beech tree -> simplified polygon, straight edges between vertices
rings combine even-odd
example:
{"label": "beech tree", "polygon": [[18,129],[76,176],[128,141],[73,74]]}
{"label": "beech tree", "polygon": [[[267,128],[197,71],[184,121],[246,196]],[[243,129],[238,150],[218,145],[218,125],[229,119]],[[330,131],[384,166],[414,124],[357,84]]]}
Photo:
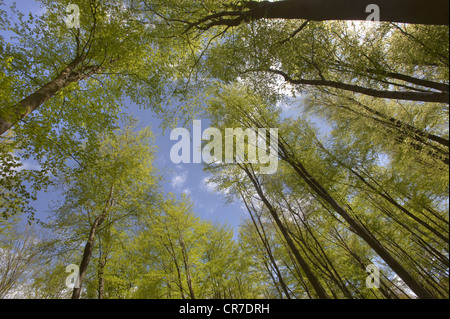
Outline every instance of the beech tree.
{"label": "beech tree", "polygon": [[[377,239],[376,232],[368,226],[369,221],[359,215],[357,210],[350,202],[342,201],[343,192],[352,198],[358,194],[350,191],[353,186],[351,181],[348,190],[343,189],[334,195],[333,181],[342,174],[346,176],[344,171],[316,168],[320,174],[315,177],[311,165],[319,161],[310,159],[305,161],[305,153],[297,153],[302,143],[290,143],[289,140],[298,141],[299,134],[311,135],[308,131],[300,133],[308,128],[298,120],[292,123],[288,120],[284,123],[276,122],[279,112],[268,106],[260,99],[249,94],[245,93],[245,89],[230,89],[224,88],[224,92],[216,92],[217,99],[212,99],[210,106],[213,110],[213,123],[219,127],[227,127],[239,124],[245,127],[280,127],[279,155],[281,160],[287,164],[290,171],[303,181],[306,188],[326,209],[334,211],[351,230],[371,247],[398,276],[421,298],[432,298],[434,293],[441,294],[441,292],[430,292],[412,272],[405,264],[401,264],[397,256],[391,253],[388,248],[393,242],[388,243]],[[253,168],[247,164],[237,164],[253,184],[259,197],[272,216],[280,231],[286,233],[285,240],[294,252],[295,248],[287,234],[275,207],[263,190],[268,187],[255,172],[256,168]],[[441,233],[446,222],[441,224],[443,228],[430,226],[418,217],[420,212],[411,212],[400,204],[384,190],[385,194],[375,191],[402,213],[402,221],[396,218],[393,220],[407,228],[404,218],[405,214],[410,217],[416,222],[421,222],[423,227],[438,237],[443,249],[448,249],[447,244],[448,233]],[[378,187],[377,181],[365,173],[359,173],[350,168],[350,173],[365,184],[363,189],[369,187],[373,190]],[[219,174],[216,181],[228,185],[234,184],[230,181],[225,182],[221,179],[228,175],[237,176],[229,172],[224,175]],[[231,177],[234,183],[243,178],[238,175],[237,180]],[[220,172],[222,166],[212,165]],[[427,218],[433,218],[434,213],[429,213]],[[424,233],[415,233],[421,239]],[[308,278],[314,287],[314,279]],[[372,209],[377,210],[381,208],[376,206]],[[434,248],[422,246],[422,249]],[[324,171],[327,177],[321,176]],[[311,157],[315,152],[311,149]],[[299,258],[299,264],[303,263]],[[401,250],[400,245],[396,248]],[[364,179],[361,174],[368,179]],[[359,193],[359,188],[355,188]]]}
{"label": "beech tree", "polygon": [[216,9],[214,13],[206,16],[201,19],[189,23],[190,28],[194,27],[202,30],[221,25],[228,26],[236,26],[245,22],[263,19],[289,19],[318,21],[333,20],[364,20],[368,19],[374,4],[379,8],[379,21],[418,24],[448,25],[449,21],[448,15],[440,10],[448,9],[448,2],[441,0],[432,1],[426,4],[417,0],[410,1],[404,0],[382,1],[384,0],[374,1],[364,0],[353,2],[342,0],[335,1],[331,0],[319,2],[308,0],[285,0],[281,1],[243,1],[239,4],[225,3],[223,6],[225,10],[221,11]]}
{"label": "beech tree", "polygon": [[[0,122],[2,173],[8,175],[8,181],[1,184],[5,201],[3,217],[21,213],[36,196],[38,191],[46,188],[51,182],[49,175],[57,176],[68,165],[79,160],[84,142],[95,139],[97,135],[117,128],[126,99],[142,107],[158,110],[164,95],[164,81],[170,77],[177,78],[173,69],[169,74],[164,71],[172,60],[171,55],[178,56],[180,63],[184,54],[177,50],[175,44],[171,54],[156,50],[158,45],[151,33],[151,25],[139,23],[134,12],[127,9],[126,1],[44,1],[39,2],[45,10],[41,16],[19,12],[13,5],[8,15],[3,4],[0,13],[1,28],[9,32],[0,40],[0,79],[1,83]],[[80,23],[79,28],[67,26],[66,21],[71,13],[65,11],[69,4],[78,6]],[[35,169],[19,168],[26,159],[36,161]]]}
{"label": "beech tree", "polygon": [[[71,100],[79,92],[87,89],[90,94],[90,104],[99,102],[92,98],[92,93],[102,100],[103,108],[113,101],[119,101],[126,93],[138,100],[136,92],[129,90],[132,81],[134,89],[143,88],[153,91],[159,91],[161,75],[158,54],[153,50],[151,37],[141,37],[146,31],[146,26],[133,21],[133,14],[127,7],[125,1],[114,1],[106,3],[98,1],[73,1],[69,3],[79,7],[80,28],[68,26],[65,21],[69,16],[64,17],[69,1],[41,1],[46,10],[42,16],[36,17],[30,15],[27,20],[22,13],[17,12],[20,21],[8,27],[19,39],[19,43],[9,44],[4,53],[11,61],[12,69],[8,75],[20,74],[20,78],[26,85],[22,87],[14,87],[12,102],[3,104],[0,120],[0,134],[3,134],[34,112],[47,101],[59,93],[59,104],[66,99]],[[52,103],[40,112],[44,116],[55,107]],[[121,87],[117,82],[126,79],[128,85]],[[140,97],[156,97],[142,91]],[[58,120],[69,120],[59,114]],[[100,89],[94,92],[95,87]]]}
{"label": "beech tree", "polygon": [[55,214],[51,226],[57,233],[64,233],[68,227],[77,236],[76,242],[84,242],[79,269],[80,286],[73,289],[72,298],[76,299],[80,298],[83,284],[92,256],[96,250],[99,234],[105,235],[115,223],[131,218],[136,215],[138,207],[143,200],[150,197],[155,190],[157,178],[153,164],[153,148],[149,143],[152,137],[148,128],[135,133],[131,126],[122,132],[118,132],[113,136],[105,136],[98,144],[88,145],[86,149],[86,160],[78,167],[70,171],[62,181],[65,186],[65,202],[55,210]]}
{"label": "beech tree", "polygon": [[[25,264],[16,263],[24,279],[19,292],[32,298],[176,298],[180,299],[219,298],[353,299],[374,298],[449,298],[449,235],[448,202],[449,140],[448,1],[367,0],[197,1],[154,0],[150,1],[42,0],[43,16],[25,15],[12,7],[9,15],[2,4],[0,11],[0,69],[0,211],[5,218],[32,212],[31,202],[39,191],[54,183],[64,192],[47,225],[53,237],[26,249],[25,257],[39,251],[42,261],[36,271],[28,271]],[[128,123],[122,109],[130,103],[149,108],[161,118],[163,126],[190,121],[195,116],[207,117],[215,128],[278,129],[278,140],[268,133],[265,139],[269,151],[277,145],[278,170],[270,175],[260,173],[264,163],[247,161],[250,150],[244,149],[244,161],[226,162],[221,159],[205,166],[209,179],[231,201],[237,202],[249,213],[235,236],[229,227],[200,219],[189,196],[166,193],[161,189],[160,173],[155,170],[153,141],[150,129],[137,130],[133,125],[117,130],[121,122]],[[79,264],[81,286],[69,291],[65,285],[65,266]],[[65,25],[68,4],[76,4],[80,10],[80,28]],[[380,269],[380,287],[376,291],[366,286],[368,266]],[[11,288],[9,271],[0,278],[0,293]],[[36,159],[37,166],[23,165],[28,159]],[[380,22],[364,21],[369,17],[376,19],[379,8]],[[252,142],[250,137],[244,139],[245,146]],[[16,239],[9,247],[23,243]],[[8,38],[10,31],[18,38]]]}

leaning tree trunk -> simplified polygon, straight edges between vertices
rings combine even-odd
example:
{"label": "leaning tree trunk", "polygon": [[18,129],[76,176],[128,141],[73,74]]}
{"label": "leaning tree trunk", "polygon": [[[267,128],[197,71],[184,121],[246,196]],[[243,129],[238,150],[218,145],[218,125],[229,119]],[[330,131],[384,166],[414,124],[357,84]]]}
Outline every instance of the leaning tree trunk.
{"label": "leaning tree trunk", "polygon": [[269,200],[265,196],[260,185],[256,179],[248,169],[241,167],[245,172],[254,186],[256,191],[271,215],[287,244],[291,250],[295,257],[298,263],[304,272],[309,281],[313,287],[318,297],[322,299],[328,299],[330,298],[327,293],[310,267],[306,261],[302,256],[296,247],[288,231],[283,224],[278,215],[274,207],[270,204]]}
{"label": "leaning tree trunk", "polygon": [[296,172],[306,183],[311,189],[317,195],[328,204],[348,223],[352,230],[370,246],[386,263],[405,283],[419,298],[426,299],[433,299],[434,297],[423,287],[421,283],[416,280],[391,254],[369,231],[351,216],[348,211],[336,202],[335,200],[315,178],[308,172],[302,164],[289,156],[284,146],[281,142],[279,145],[284,154],[282,157]]}
{"label": "leaning tree trunk", "polygon": [[[390,22],[433,25],[449,25],[448,11],[450,6],[448,0],[431,0],[427,1],[421,0],[297,0],[271,1],[257,1],[247,0],[238,5],[233,6],[231,10],[219,11],[193,22],[185,21],[188,25],[187,31],[193,28],[204,30],[217,26],[224,26],[233,27],[249,21],[264,19],[294,19],[318,21],[333,20],[376,20]],[[369,5],[376,5],[379,12],[372,19],[373,7]]]}
{"label": "leaning tree trunk", "polygon": [[110,205],[112,201],[113,195],[113,187],[111,187],[109,197],[102,212],[95,220],[91,228],[88,239],[85,246],[81,263],[79,269],[79,285],[73,289],[72,299],[80,299],[82,286],[87,270],[89,264],[91,259],[95,241],[95,237],[99,228],[105,220],[107,216]]}
{"label": "leaning tree trunk", "polygon": [[89,77],[100,70],[102,68],[96,65],[88,66],[83,66],[77,69],[77,68],[84,60],[86,56],[79,56],[70,63],[52,80],[31,94],[15,105],[0,110],[0,135],[2,135],[9,130],[15,125],[33,112],[58,92],[72,83],[80,81]]}
{"label": "leaning tree trunk", "polygon": [[370,14],[367,9],[369,5],[374,4],[378,6],[380,10],[380,21],[417,24],[445,25],[449,25],[449,19],[448,12],[449,4],[448,0],[430,0],[428,1],[418,0],[312,0],[287,0],[271,2],[267,1],[260,2],[250,1],[245,5],[249,8],[247,15],[249,19],[271,18],[292,19],[302,19],[319,21],[330,20],[366,20]]}

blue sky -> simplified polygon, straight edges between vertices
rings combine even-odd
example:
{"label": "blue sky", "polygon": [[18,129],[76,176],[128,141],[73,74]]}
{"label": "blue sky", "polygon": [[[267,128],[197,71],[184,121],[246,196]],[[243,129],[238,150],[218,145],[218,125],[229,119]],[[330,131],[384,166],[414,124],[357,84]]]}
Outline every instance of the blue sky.
{"label": "blue sky", "polygon": [[[210,176],[203,171],[203,164],[173,164],[170,158],[170,150],[178,141],[170,141],[170,130],[162,131],[160,127],[160,122],[154,115],[151,110],[141,109],[129,104],[127,112],[139,120],[139,125],[144,126],[150,126],[155,135],[155,140],[157,148],[156,165],[164,175],[165,179],[164,186],[165,190],[178,194],[185,193],[189,195],[194,205],[194,212],[202,218],[222,223],[226,223],[236,229],[241,222],[247,215],[240,203],[234,203],[226,206],[223,194],[219,193],[214,190],[214,185],[205,183]],[[202,123],[202,130],[206,130],[208,121],[198,118]],[[192,133],[192,123],[190,127],[185,127]]]}

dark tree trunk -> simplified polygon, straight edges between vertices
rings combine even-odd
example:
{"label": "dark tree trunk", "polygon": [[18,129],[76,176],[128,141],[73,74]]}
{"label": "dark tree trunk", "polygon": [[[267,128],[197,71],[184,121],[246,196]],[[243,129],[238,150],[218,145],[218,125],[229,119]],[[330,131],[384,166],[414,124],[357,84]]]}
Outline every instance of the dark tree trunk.
{"label": "dark tree trunk", "polygon": [[248,13],[248,17],[252,19],[268,18],[275,19],[300,19],[320,21],[329,20],[366,20],[370,13],[366,12],[366,8],[371,4],[379,5],[380,11],[380,21],[418,24],[449,25],[449,14],[448,16],[449,2],[446,0],[432,0],[428,1],[418,0],[317,0],[286,0],[284,1],[268,2],[270,1],[256,2],[251,1],[246,5],[249,9]]}
{"label": "dark tree trunk", "polygon": [[188,29],[195,28],[206,30],[215,26],[237,26],[248,21],[258,20],[263,18],[272,19],[296,19],[317,21],[334,20],[367,20],[372,12],[367,6],[374,4],[378,6],[380,15],[378,20],[388,22],[435,25],[449,25],[449,19],[448,12],[450,3],[446,0],[432,0],[428,1],[418,0],[286,0],[272,2],[268,1],[256,2],[258,1],[247,1],[233,7],[233,10],[217,12],[194,22],[189,23]]}
{"label": "dark tree trunk", "polygon": [[[287,299],[292,299],[289,293],[288,288],[284,280],[280,270],[276,262],[269,244],[267,238],[266,234],[264,230],[264,227],[259,217],[254,215],[252,211],[248,205],[243,195],[241,194],[244,203],[249,213],[258,235],[267,253],[270,262],[277,275],[278,279],[279,280],[275,280],[270,270],[268,264],[267,267],[268,271],[272,278],[278,291],[277,281],[279,283]],[[260,224],[261,232],[259,228],[258,223]],[[280,290],[281,299],[282,298],[282,294]],[[256,221],[257,218],[258,224]]]}
{"label": "dark tree trunk", "polygon": [[192,281],[190,269],[189,260],[184,242],[184,241],[181,235],[180,236],[179,241],[181,248],[183,259],[186,275],[186,279],[189,291],[190,297],[192,299],[196,299],[192,283]]}
{"label": "dark tree trunk", "polygon": [[342,83],[343,82],[319,79],[295,79],[281,70],[269,69],[267,70],[255,70],[258,71],[266,71],[270,73],[277,74],[281,76],[288,82],[295,85],[305,85],[323,87],[328,87],[365,95],[378,98],[410,101],[421,102],[442,103],[449,104],[449,92],[404,92],[398,91],[380,90],[364,87],[358,85]]}
{"label": "dark tree trunk", "polygon": [[[362,116],[364,116],[374,121],[379,122],[388,127],[393,128],[397,130],[401,133],[407,136],[412,138],[417,141],[424,144],[429,145],[424,139],[429,139],[427,140],[433,141],[448,149],[450,145],[449,140],[444,138],[425,131],[419,129],[409,124],[395,118],[389,116],[368,106],[353,99],[347,99],[349,100],[373,115],[374,116],[365,115],[358,112],[347,106],[339,104],[338,107],[348,110]],[[443,154],[448,156],[448,152]]]}
{"label": "dark tree trunk", "polygon": [[95,221],[91,228],[88,240],[85,246],[81,263],[80,267],[79,282],[79,287],[73,289],[72,299],[79,299],[81,295],[82,284],[87,271],[87,269],[91,259],[95,241],[95,237],[98,229],[103,221],[102,216],[98,216]]}
{"label": "dark tree trunk", "polygon": [[98,299],[103,299],[104,295],[104,282],[105,284],[104,277],[104,270],[106,263],[106,256],[105,258],[101,258],[99,262],[98,279]]}

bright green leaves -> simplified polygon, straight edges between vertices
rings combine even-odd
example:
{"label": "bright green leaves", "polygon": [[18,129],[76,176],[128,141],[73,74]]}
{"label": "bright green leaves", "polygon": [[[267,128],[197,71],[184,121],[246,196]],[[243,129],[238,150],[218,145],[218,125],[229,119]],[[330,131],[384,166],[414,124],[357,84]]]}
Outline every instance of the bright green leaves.
{"label": "bright green leaves", "polygon": [[[42,1],[42,5],[45,10],[42,16],[25,15],[13,8],[11,14],[18,19],[13,19],[9,29],[18,39],[10,43],[9,39],[2,40],[0,61],[1,101],[0,110],[11,110],[17,107],[17,103],[45,85],[57,79],[64,82],[61,89],[53,93],[51,97],[31,114],[15,125],[11,137],[16,144],[16,154],[22,158],[36,160],[42,169],[41,179],[50,174],[58,176],[60,171],[64,171],[72,160],[78,161],[84,143],[91,141],[101,134],[110,132],[115,129],[125,105],[130,100],[141,106],[158,110],[163,96],[164,81],[172,76],[167,71],[167,56],[156,50],[158,46],[153,37],[149,35],[147,26],[137,21],[136,14],[120,2],[81,1]],[[69,3],[77,5],[80,10],[80,29],[68,28],[65,22],[67,15],[66,8]],[[68,65],[73,65],[70,73],[63,79],[57,78]],[[35,185],[32,180],[28,180],[33,191],[44,188],[45,184]],[[4,115],[3,120],[10,116]]]}

